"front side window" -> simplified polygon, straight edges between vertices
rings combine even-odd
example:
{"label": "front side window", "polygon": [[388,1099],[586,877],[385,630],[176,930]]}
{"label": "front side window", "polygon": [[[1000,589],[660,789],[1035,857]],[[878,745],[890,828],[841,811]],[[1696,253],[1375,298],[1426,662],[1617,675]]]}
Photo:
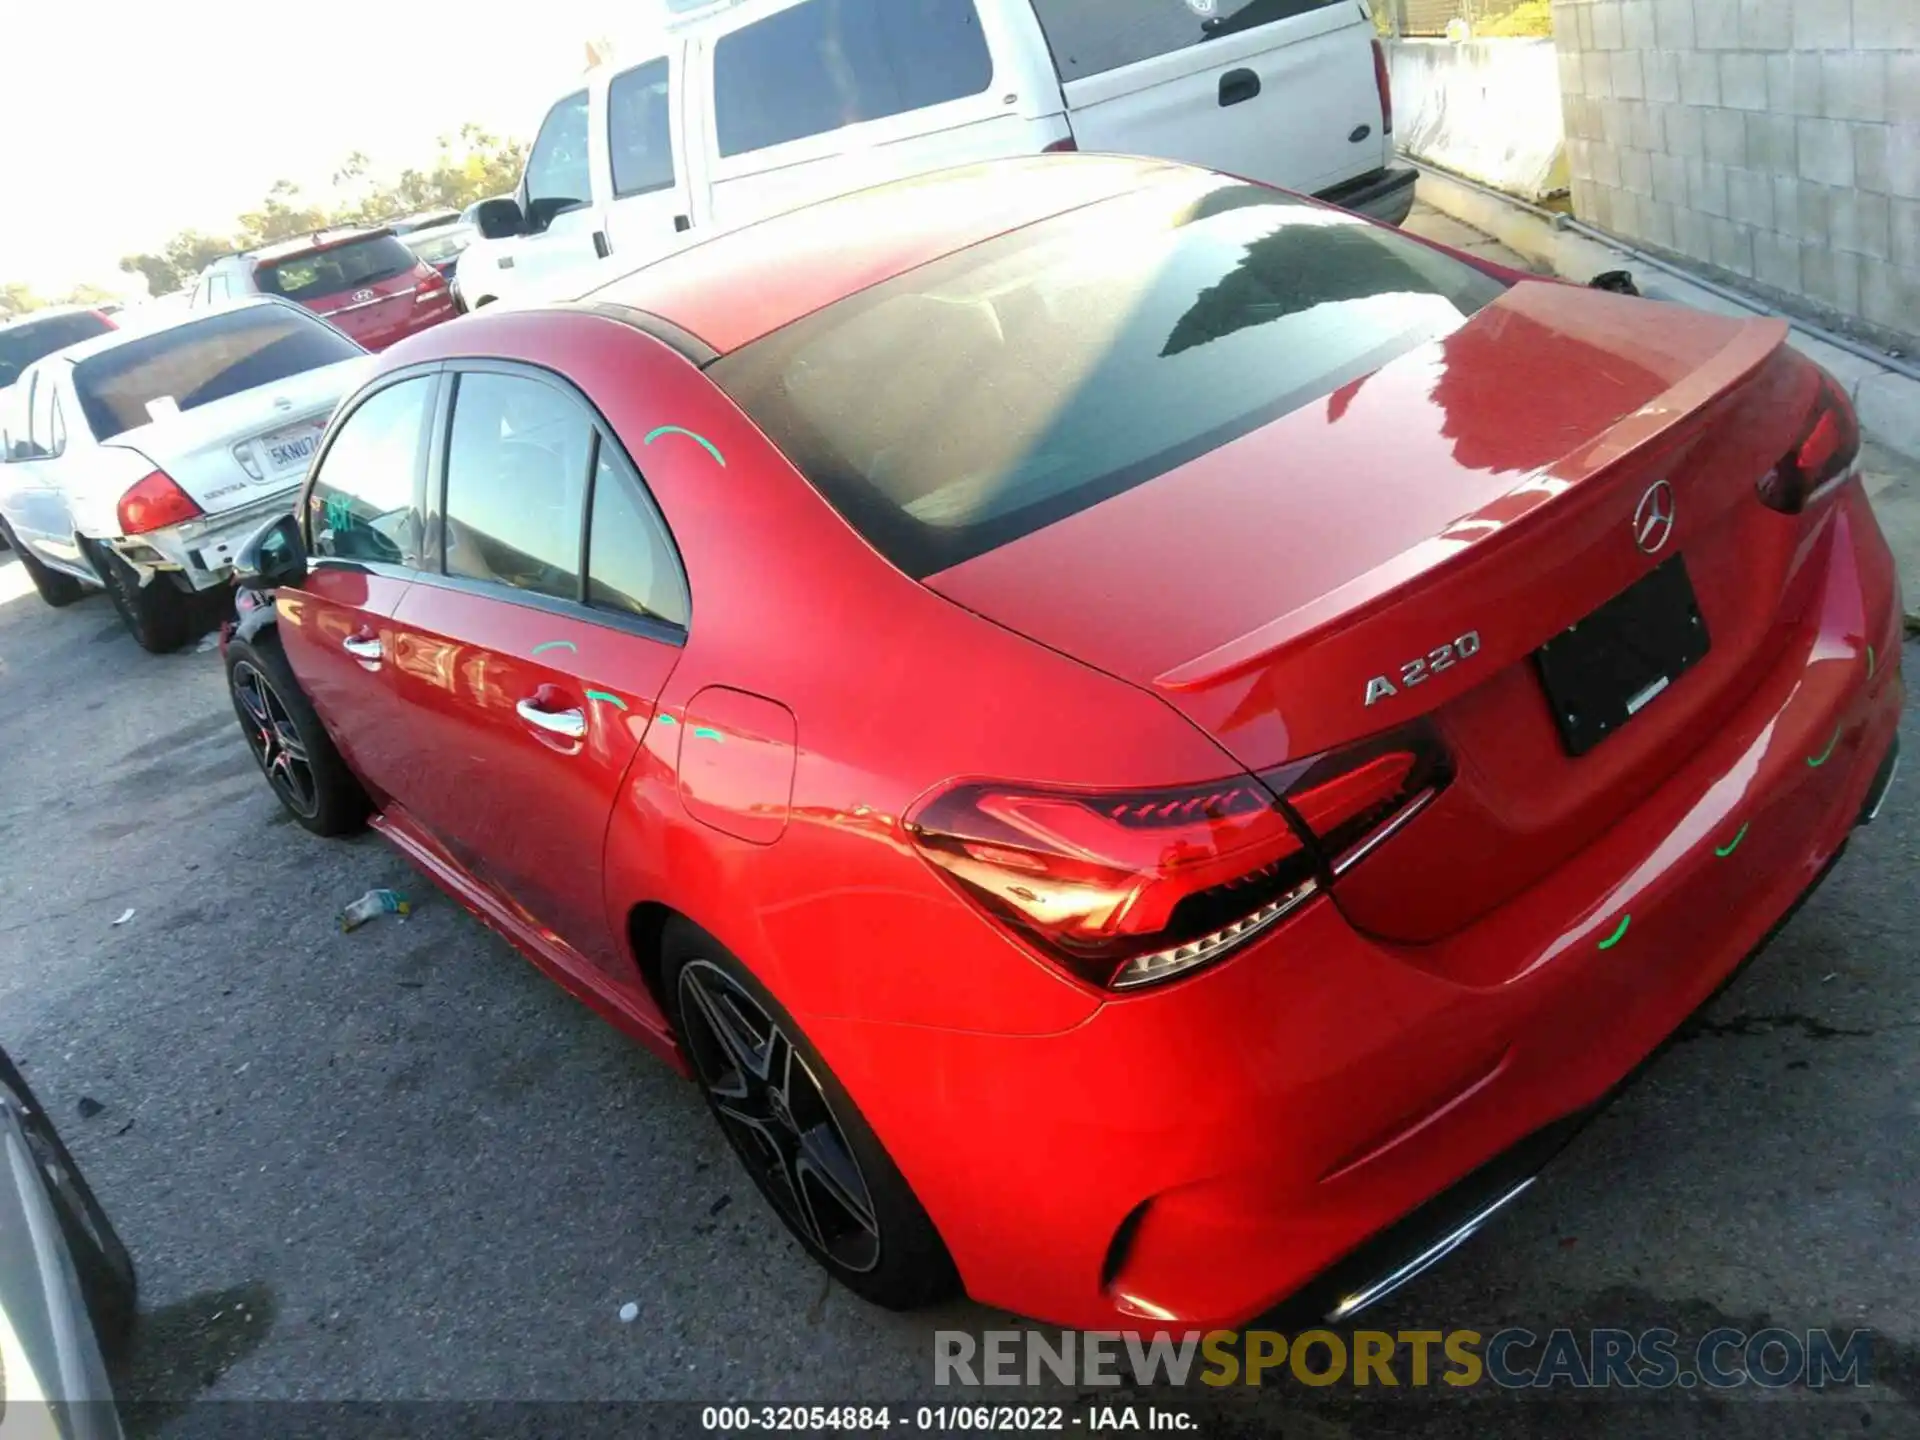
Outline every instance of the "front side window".
{"label": "front side window", "polygon": [[140,426],[320,367],[359,357],[366,353],[329,326],[294,306],[261,303],[215,314],[122,342],[77,363],[73,378],[81,411],[96,440],[104,441]]}
{"label": "front side window", "polygon": [[528,219],[542,226],[558,212],[590,201],[588,96],[584,90],[562,100],[550,111],[534,143],[526,169]]}
{"label": "front side window", "polygon": [[529,377],[480,372],[460,376],[448,449],[444,519],[444,556],[447,575],[495,583],[562,600],[580,599],[580,558],[593,425],[585,410],[555,387]]}
{"label": "front side window", "polygon": [[620,74],[609,85],[609,135],[612,173],[615,197],[624,198],[672,188],[676,178],[672,142],[669,60],[662,57]]}
{"label": "front side window", "polygon": [[1068,81],[1105,72],[1314,11],[1347,3],[1343,0],[1190,0],[1033,0],[1062,79]]}
{"label": "front side window", "polygon": [[808,0],[721,38],[714,49],[716,123],[720,155],[732,156],[979,94],[991,86],[994,67],[973,0]]}
{"label": "front side window", "polygon": [[418,567],[423,529],[415,495],[434,392],[433,377],[423,376],[399,382],[371,395],[346,419],[316,469],[307,499],[308,550],[313,556]]}
{"label": "front side window", "polygon": [[1458,329],[1505,290],[1500,281],[1397,232],[1257,186],[1206,176],[1087,207],[953,254],[828,306],[724,357],[707,371],[789,456],[836,510],[903,571],[925,577],[1173,470]]}
{"label": "front side window", "polygon": [[676,554],[662,522],[642,494],[638,484],[603,446],[595,476],[589,550],[588,600],[592,606],[684,627],[688,621],[687,595]]}

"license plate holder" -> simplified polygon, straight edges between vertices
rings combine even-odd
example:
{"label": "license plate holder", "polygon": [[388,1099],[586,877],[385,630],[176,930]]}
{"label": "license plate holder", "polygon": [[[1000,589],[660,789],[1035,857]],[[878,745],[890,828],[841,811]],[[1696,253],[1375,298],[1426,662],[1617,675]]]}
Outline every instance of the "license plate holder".
{"label": "license plate holder", "polygon": [[1711,639],[1682,557],[1675,556],[1535,651],[1534,662],[1564,748],[1570,756],[1583,756],[1620,729],[1708,653]]}

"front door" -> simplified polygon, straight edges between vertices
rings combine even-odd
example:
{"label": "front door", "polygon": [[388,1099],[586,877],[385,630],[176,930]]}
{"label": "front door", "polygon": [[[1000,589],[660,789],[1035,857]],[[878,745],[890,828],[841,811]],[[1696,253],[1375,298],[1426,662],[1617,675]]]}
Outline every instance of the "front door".
{"label": "front door", "polygon": [[685,637],[686,598],[677,560],[637,473],[570,387],[543,372],[489,365],[460,373],[453,394],[437,555],[397,610],[393,673],[415,732],[434,735],[433,762],[397,797],[437,841],[527,918],[618,978],[629,968],[605,907],[602,880],[604,842],[613,807]]}
{"label": "front door", "polygon": [[420,565],[423,531],[419,493],[439,376],[428,374],[403,379],[370,393],[340,423],[316,462],[306,495],[304,525],[310,564],[306,581],[278,592],[278,635],[296,676],[349,764],[380,803],[396,789],[419,744],[407,731],[392,678],[392,616]]}

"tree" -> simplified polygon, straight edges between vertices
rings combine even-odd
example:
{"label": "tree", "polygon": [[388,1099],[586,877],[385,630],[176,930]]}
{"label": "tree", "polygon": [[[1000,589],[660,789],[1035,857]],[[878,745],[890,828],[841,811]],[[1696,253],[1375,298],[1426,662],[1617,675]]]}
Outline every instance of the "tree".
{"label": "tree", "polygon": [[113,292],[89,283],[83,283],[76,286],[56,303],[71,306],[94,307],[117,301],[120,297]]}
{"label": "tree", "polygon": [[42,307],[44,301],[27,286],[18,282],[0,282],[0,318],[10,319]]}
{"label": "tree", "polygon": [[434,162],[425,169],[407,168],[391,181],[375,175],[370,157],[359,151],[349,154],[333,175],[330,195],[310,199],[294,181],[277,180],[258,208],[239,216],[235,234],[215,237],[191,229],[176,235],[158,251],[130,255],[119,261],[122,272],[143,276],[151,295],[158,296],[187,288],[212,259],[341,225],[378,224],[424,210],[462,209],[477,200],[513,190],[523,169],[527,147],[469,122],[455,134],[439,137]]}

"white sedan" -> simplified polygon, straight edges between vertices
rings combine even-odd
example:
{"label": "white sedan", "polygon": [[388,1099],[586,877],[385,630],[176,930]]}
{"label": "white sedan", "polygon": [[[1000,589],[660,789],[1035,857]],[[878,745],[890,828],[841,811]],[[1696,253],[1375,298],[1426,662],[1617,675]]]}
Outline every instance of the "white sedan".
{"label": "white sedan", "polygon": [[7,393],[0,434],[0,521],[42,598],[55,607],[73,602],[90,586],[104,587],[142,647],[159,653],[192,639],[195,594],[227,583],[235,551],[266,520],[289,509],[332,411],[372,362],[358,344],[304,308],[276,299],[258,298],[99,336],[34,363]]}

